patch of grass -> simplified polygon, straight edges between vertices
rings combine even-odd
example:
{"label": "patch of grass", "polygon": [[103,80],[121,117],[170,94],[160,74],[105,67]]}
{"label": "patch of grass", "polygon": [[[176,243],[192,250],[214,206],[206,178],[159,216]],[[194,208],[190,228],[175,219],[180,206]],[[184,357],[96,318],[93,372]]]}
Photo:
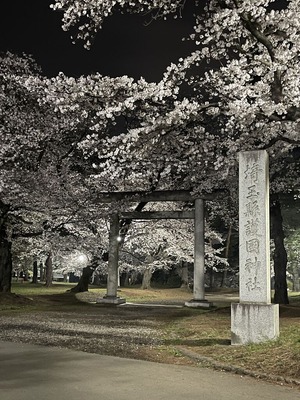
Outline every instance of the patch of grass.
{"label": "patch of grass", "polygon": [[177,342],[177,344],[183,344],[194,343],[195,348],[199,344],[202,348],[204,341],[208,344],[218,343],[230,338],[230,315],[222,309],[214,311],[194,310],[194,314],[170,322],[166,330],[166,337]]}
{"label": "patch of grass", "polygon": [[[143,303],[148,303],[146,302],[155,303],[182,303],[188,300],[192,297],[191,293],[185,289],[178,288],[158,289],[154,289],[144,290],[138,287],[132,287],[126,288],[122,287],[122,288],[118,290],[118,296],[126,298],[126,302]],[[90,293],[96,294],[100,297],[106,294],[106,289],[102,289],[90,287],[89,290]]]}
{"label": "patch of grass", "polygon": [[290,292],[289,295],[289,299],[291,304],[297,303],[300,304],[300,293],[298,292]]}
{"label": "patch of grass", "polygon": [[28,296],[35,296],[57,294],[65,293],[68,289],[69,290],[76,285],[75,284],[63,283],[53,283],[49,288],[45,286],[45,285],[41,283],[33,284],[29,282],[19,283],[21,282],[17,282],[12,284],[12,290],[11,288],[12,293],[15,293],[19,295]]}
{"label": "patch of grass", "polygon": [[0,293],[0,311],[5,313],[14,312],[23,312],[40,311],[53,308],[53,307],[58,308],[75,307],[84,306],[85,304],[80,301],[73,293],[68,292],[75,284],[55,283],[50,287],[46,287],[42,284],[33,284],[29,282],[22,283],[18,282],[12,284],[12,288],[11,293]]}
{"label": "patch of grass", "polygon": [[[123,288],[123,287],[117,291],[120,297],[125,297],[128,302],[140,302],[144,303],[148,301],[151,302],[166,302],[170,301],[183,302],[189,300],[193,295],[185,289],[178,288],[164,289],[157,289],[143,290],[138,287]],[[48,288],[41,283],[35,284],[29,282],[19,283],[12,283],[12,292],[24,296],[39,296],[57,294],[62,294],[77,285],[73,283],[65,283],[55,282]],[[106,293],[106,288],[98,288],[90,285],[88,292],[96,297],[103,297]]]}
{"label": "patch of grass", "polygon": [[291,314],[287,318],[281,319],[280,336],[278,340],[265,342],[260,344],[251,344],[243,346],[230,346],[230,315],[218,310],[214,312],[204,314],[180,319],[170,324],[167,330],[167,335],[173,339],[173,345],[180,345],[202,356],[209,357],[218,362],[225,364],[233,365],[245,369],[268,374],[282,376],[300,380],[300,317],[298,317],[299,308],[295,306],[296,317]]}

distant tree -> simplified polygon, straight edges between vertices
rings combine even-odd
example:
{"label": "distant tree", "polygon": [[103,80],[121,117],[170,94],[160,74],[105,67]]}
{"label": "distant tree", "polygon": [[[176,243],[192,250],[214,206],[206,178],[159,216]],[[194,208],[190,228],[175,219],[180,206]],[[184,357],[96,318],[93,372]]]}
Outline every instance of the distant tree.
{"label": "distant tree", "polygon": [[300,232],[298,228],[294,230],[289,232],[286,238],[286,245],[288,253],[288,270],[292,278],[293,282],[293,290],[296,292],[300,292],[300,252],[299,248],[300,238]]}
{"label": "distant tree", "polygon": [[45,275],[45,285],[46,287],[50,287],[52,285],[53,271],[53,266],[52,251],[49,251],[48,255],[45,262],[45,266],[46,270]]}
{"label": "distant tree", "polygon": [[0,291],[10,292],[10,283],[12,268],[11,243],[14,226],[24,220],[21,209],[26,215],[29,209],[34,210],[39,200],[35,190],[42,175],[38,170],[43,156],[44,142],[59,126],[57,117],[51,109],[41,106],[33,91],[29,90],[19,83],[19,79],[25,80],[30,76],[38,76],[40,71],[31,58],[24,56],[20,57],[7,53],[0,56],[0,105],[1,109],[0,132],[1,141],[0,158],[0,193],[1,235],[0,239],[1,245],[0,251],[2,255],[0,262]]}
{"label": "distant tree", "polygon": [[38,282],[38,263],[37,259],[34,259],[33,264],[33,268],[32,281],[30,281],[34,284],[37,284]]}
{"label": "distant tree", "polygon": [[[165,220],[155,221],[151,221],[132,223],[120,252],[120,272],[126,271],[133,273],[139,272],[143,277],[142,288],[150,288],[151,284],[151,279],[154,272],[160,270],[168,271],[175,266],[185,263],[193,264],[194,246],[194,229],[192,221],[176,220]],[[206,270],[217,269],[220,265],[224,266],[228,262],[221,256],[222,248],[217,249],[211,246],[211,242],[208,238],[218,240],[222,244],[222,239],[207,226],[206,233]],[[160,207],[168,207],[161,204]]]}
{"label": "distant tree", "polygon": [[8,206],[1,202],[0,227],[0,266],[1,264],[0,273],[0,292],[10,292],[11,288],[12,261],[11,250],[11,243],[8,238],[7,225],[8,218],[9,206]]}
{"label": "distant tree", "polygon": [[[18,253],[18,238],[26,239],[29,244],[28,250],[33,258],[43,251],[47,253],[47,245],[43,249],[39,248],[61,238],[73,233],[71,227],[75,220],[78,225],[85,218],[84,214],[90,194],[90,188],[85,186],[84,181],[80,175],[80,164],[81,154],[74,156],[71,163],[68,158],[68,154],[73,154],[74,140],[81,132],[74,130],[76,123],[74,119],[55,111],[56,103],[42,104],[39,98],[41,88],[38,84],[42,79],[39,69],[30,57],[24,56],[20,57],[7,53],[0,56],[0,102],[1,110],[0,133],[1,141],[0,156],[0,211],[1,219],[0,242],[0,291],[10,291],[10,284],[12,268],[12,249]],[[38,246],[35,251],[31,247],[32,242]],[[93,225],[87,219],[85,225]],[[47,88],[43,86],[42,90],[47,92]],[[96,213],[96,206],[92,209]],[[81,210],[81,217],[77,214]],[[89,211],[91,217],[92,208]],[[44,254],[44,260],[48,257]],[[16,241],[16,246],[12,245]]]}
{"label": "distant tree", "polygon": [[71,289],[70,291],[74,293],[77,293],[84,292],[88,291],[90,282],[93,275],[96,269],[98,268],[99,264],[99,258],[95,256],[93,256],[92,260],[82,269],[82,273],[79,280],[78,284]]}

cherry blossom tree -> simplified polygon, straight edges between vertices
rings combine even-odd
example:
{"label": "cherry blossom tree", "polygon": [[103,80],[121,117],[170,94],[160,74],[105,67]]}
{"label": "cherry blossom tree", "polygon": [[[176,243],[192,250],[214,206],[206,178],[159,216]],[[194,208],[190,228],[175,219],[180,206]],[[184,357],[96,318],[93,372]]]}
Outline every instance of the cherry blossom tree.
{"label": "cherry blossom tree", "polygon": [[[156,85],[147,84],[142,80],[135,83],[127,77],[110,80],[116,94],[122,81],[122,97],[117,96],[107,104],[102,98],[113,93],[99,91],[95,80],[108,83],[108,79],[95,76],[86,80],[87,91],[83,94],[77,87],[84,82],[81,78],[69,99],[68,109],[79,106],[84,99],[93,100],[96,110],[95,133],[80,143],[80,147],[91,156],[98,155],[107,174],[124,177],[124,163],[132,168],[126,168],[126,174],[131,170],[130,180],[143,170],[148,171],[161,164],[165,165],[165,175],[174,177],[174,171],[189,184],[194,183],[196,173],[201,183],[203,166],[213,166],[212,170],[218,173],[217,183],[230,176],[231,167],[236,164],[236,151],[268,147],[272,162],[273,174],[277,179],[273,181],[274,190],[282,189],[287,174],[278,179],[279,173],[292,148],[299,145],[298,134],[297,85],[294,78],[298,76],[297,50],[298,46],[297,24],[298,2],[291,1],[284,9],[276,10],[276,1],[254,3],[249,1],[213,1],[207,1],[205,17],[198,15],[191,38],[199,48],[190,56],[169,67],[162,80]],[[184,1],[162,1],[152,2],[146,1],[86,2],[57,1],[53,8],[64,10],[64,28],[69,28],[79,22],[82,16],[89,21],[78,32],[88,29],[87,35],[93,34],[102,24],[103,19],[117,9],[136,12],[155,11],[160,15],[174,12],[184,5]],[[100,139],[98,132],[103,130],[103,121],[108,119],[115,123],[119,114],[129,117],[130,124],[125,127],[124,134],[117,137]],[[182,95],[183,82],[193,90],[187,98]],[[203,64],[217,65],[206,73]],[[192,168],[194,173],[186,180],[187,170]],[[66,106],[68,99],[64,95],[61,106]],[[173,158],[169,160],[167,154],[173,152]],[[136,165],[138,151],[142,152]],[[153,159],[154,154],[160,154],[158,159]],[[293,180],[299,179],[294,172]],[[293,165],[288,172],[293,173]],[[164,148],[166,156],[161,155]]]}
{"label": "cherry blossom tree", "polygon": [[51,209],[48,215],[43,210],[38,217],[32,211],[27,218],[27,224],[24,226],[24,220],[17,225],[14,225],[14,230],[12,236],[12,251],[16,261],[20,264],[26,259],[31,259],[31,264],[36,260],[44,265],[46,270],[45,278],[47,278],[47,271],[49,271],[45,286],[50,286],[52,282],[52,272],[61,273],[65,275],[72,272],[79,276],[82,274],[82,270],[94,259],[101,257],[101,254],[108,248],[107,241],[108,237],[107,226],[105,218],[100,216],[96,221],[92,221],[93,215],[93,209],[83,208],[70,215],[71,206],[61,209],[59,214]]}
{"label": "cherry blossom tree", "polygon": [[[5,82],[2,100],[9,91],[16,113],[10,113],[5,121],[5,159],[11,162],[21,157],[20,166],[31,159],[22,155],[34,154],[35,166],[44,161],[40,176],[47,194],[52,186],[46,180],[46,170],[56,177],[53,182],[60,182],[60,187],[68,183],[68,190],[72,192],[71,186],[76,187],[81,205],[84,198],[90,199],[102,190],[150,189],[184,188],[199,193],[224,188],[235,194],[236,188],[236,152],[251,149],[268,149],[271,161],[271,189],[274,194],[297,188],[299,184],[298,140],[299,118],[298,54],[300,45],[298,17],[300,9],[298,1],[292,0],[279,9],[276,1],[224,0],[207,0],[204,15],[199,12],[189,39],[195,42],[195,51],[189,56],[169,66],[159,83],[148,83],[142,79],[136,82],[129,77],[111,78],[95,75],[74,79],[61,75],[52,79],[43,78],[39,73],[28,74],[29,62],[18,61],[17,74],[8,61],[1,79]],[[106,17],[117,10],[152,14],[153,18],[180,13],[186,1],[157,0],[119,1],[94,0],[82,1],[58,0],[53,5],[54,9],[63,11],[64,29],[74,27],[87,46]],[[19,127],[20,134],[14,137],[22,144],[20,153],[10,152],[9,126]],[[277,302],[287,302],[285,284],[277,289]],[[25,103],[19,104],[19,93],[28,100],[36,113],[28,112]],[[24,170],[28,172],[27,167],[22,169],[22,178],[18,182],[18,190],[24,197]],[[3,181],[7,186],[13,170],[6,167]],[[3,219],[12,203],[3,197]],[[279,271],[285,271],[284,258],[275,257],[280,265]],[[22,127],[19,121],[27,126],[26,135],[21,135]],[[274,214],[279,211],[278,200],[273,205]],[[21,110],[23,118],[15,118]],[[72,195],[63,199],[70,202]]]}
{"label": "cherry blossom tree", "polygon": [[[260,1],[242,0],[206,0],[204,14],[201,5],[189,39],[195,42],[195,52],[188,57],[169,67],[160,82],[153,87],[142,81],[130,84],[135,93],[126,90],[126,95],[122,102],[125,106],[129,124],[123,128],[123,135],[102,138],[97,133],[98,121],[94,124],[95,134],[79,145],[86,155],[94,159],[95,173],[93,178],[100,184],[102,177],[115,176],[125,185],[134,179],[134,183],[146,185],[155,178],[155,170],[160,169],[160,187],[190,187],[197,191],[205,191],[223,187],[232,188],[236,179],[236,153],[243,150],[267,149],[270,156],[271,166],[271,193],[280,193],[299,188],[299,162],[297,149],[299,145],[299,67],[298,56],[300,43],[299,36],[299,2],[294,0],[284,3],[274,0]],[[92,38],[101,27],[104,19],[116,11],[143,13],[151,13],[153,18],[181,14],[185,1],[157,0],[85,1],[56,0],[52,8],[63,11],[63,29],[77,29],[77,39],[83,40],[87,49],[91,44]],[[284,247],[280,246],[275,251],[275,279],[279,284],[276,290],[276,302],[288,302],[285,280],[286,259]],[[110,108],[100,107],[107,118],[116,122],[120,113],[125,113],[119,103]],[[276,215],[280,215],[280,205],[277,199],[270,210]],[[280,230],[274,229],[275,243],[283,243]]]}
{"label": "cherry blossom tree", "polygon": [[[0,93],[1,113],[0,134],[1,138],[0,187],[0,291],[10,292],[11,282],[12,259],[11,255],[12,244],[18,237],[43,241],[38,236],[44,238],[44,252],[48,245],[48,253],[52,252],[51,246],[52,236],[61,236],[65,233],[72,235],[72,229],[67,229],[66,225],[71,226],[75,219],[77,224],[85,218],[84,211],[88,206],[89,189],[82,182],[80,174],[80,157],[74,157],[71,165],[67,160],[63,162],[73,150],[73,141],[80,133],[75,129],[76,121],[56,112],[54,104],[43,105],[39,100],[39,91],[36,83],[41,79],[39,69],[28,56],[18,57],[8,53],[0,57],[1,68],[0,77]],[[30,88],[25,87],[24,82],[30,78],[33,83]],[[81,209],[81,217],[77,216]],[[45,234],[48,242],[46,246]]]}
{"label": "cherry blossom tree", "polygon": [[[150,288],[152,274],[158,270],[168,271],[174,267],[180,267],[184,264],[193,264],[194,246],[194,223],[190,220],[151,220],[145,221],[141,220],[133,221],[125,237],[120,249],[120,271],[130,273],[131,271],[140,273],[143,277],[142,288]],[[206,259],[206,270],[209,271],[228,264],[221,254],[223,249],[222,245],[223,241],[221,237],[206,224],[206,243],[205,247]],[[170,210],[179,205],[175,203],[158,203],[154,206],[150,204],[145,208],[148,210],[163,210]],[[211,245],[213,240],[222,246],[215,248]]]}
{"label": "cherry blossom tree", "polygon": [[1,138],[0,161],[0,209],[1,221],[0,228],[1,232],[0,237],[0,291],[9,292],[11,284],[12,261],[11,252],[11,234],[12,220],[21,220],[22,218],[18,210],[22,197],[27,195],[22,191],[21,182],[26,176],[26,172],[24,172],[29,164],[33,166],[36,160],[36,151],[38,144],[43,138],[43,129],[41,129],[42,121],[38,119],[37,107],[37,103],[33,96],[29,96],[24,90],[16,81],[15,77],[22,75],[27,76],[33,74],[38,74],[38,70],[31,59],[27,57],[17,57],[8,53],[0,57],[1,68],[0,79],[0,92],[1,114],[0,134]]}
{"label": "cherry blossom tree", "polygon": [[163,270],[167,271],[175,265],[182,261],[193,262],[193,232],[191,224],[181,221],[170,221],[166,220],[156,221],[137,221],[132,223],[120,251],[120,272],[128,272],[126,274],[139,273],[143,276],[142,289],[150,289],[152,274],[157,270]]}

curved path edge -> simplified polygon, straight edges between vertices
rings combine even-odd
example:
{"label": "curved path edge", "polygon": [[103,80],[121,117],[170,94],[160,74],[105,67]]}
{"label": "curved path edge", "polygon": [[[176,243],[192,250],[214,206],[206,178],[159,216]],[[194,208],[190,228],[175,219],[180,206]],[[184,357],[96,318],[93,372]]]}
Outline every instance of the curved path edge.
{"label": "curved path edge", "polygon": [[217,361],[210,357],[204,356],[183,347],[179,346],[174,346],[178,352],[187,357],[195,361],[203,363],[207,366],[213,367],[214,369],[252,377],[254,378],[261,379],[273,382],[284,383],[295,386],[300,386],[300,381],[292,378],[283,377],[278,375],[269,374],[245,369],[241,367],[222,363]]}

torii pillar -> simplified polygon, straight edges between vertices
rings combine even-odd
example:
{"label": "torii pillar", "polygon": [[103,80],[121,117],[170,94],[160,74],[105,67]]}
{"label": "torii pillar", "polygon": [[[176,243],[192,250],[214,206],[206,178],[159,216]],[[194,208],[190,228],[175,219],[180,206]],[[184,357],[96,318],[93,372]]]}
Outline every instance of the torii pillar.
{"label": "torii pillar", "polygon": [[193,299],[185,303],[185,306],[193,308],[209,308],[213,305],[205,299],[205,222],[204,224],[205,219],[204,212],[205,207],[205,203],[203,199],[195,199],[194,232],[194,274],[193,295]]}
{"label": "torii pillar", "polygon": [[118,283],[118,269],[119,247],[119,243],[118,239],[119,235],[119,217],[117,213],[115,213],[110,216],[109,248],[108,270],[107,283],[107,292],[105,296],[96,300],[96,303],[108,304],[117,305],[122,304],[126,302],[126,300],[118,297],[117,293]]}

